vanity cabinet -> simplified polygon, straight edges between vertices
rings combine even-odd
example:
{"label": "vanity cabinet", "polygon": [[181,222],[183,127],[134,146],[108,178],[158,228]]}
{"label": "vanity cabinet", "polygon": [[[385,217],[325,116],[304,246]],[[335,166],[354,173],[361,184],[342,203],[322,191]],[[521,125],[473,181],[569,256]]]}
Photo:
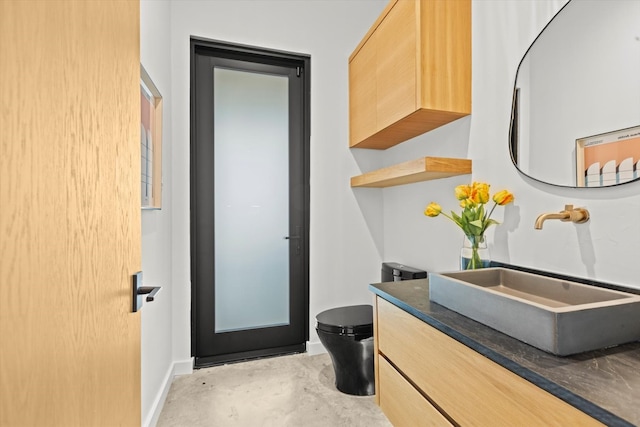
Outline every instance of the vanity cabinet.
{"label": "vanity cabinet", "polygon": [[598,426],[603,425],[586,414],[483,356],[380,297],[376,296],[374,317],[376,392],[376,401],[393,425],[425,425],[434,426],[467,425],[489,426],[493,425]]}
{"label": "vanity cabinet", "polygon": [[350,147],[385,149],[443,125],[471,113],[471,0],[444,1],[440,0],[391,0],[378,19],[349,58],[349,81]]}

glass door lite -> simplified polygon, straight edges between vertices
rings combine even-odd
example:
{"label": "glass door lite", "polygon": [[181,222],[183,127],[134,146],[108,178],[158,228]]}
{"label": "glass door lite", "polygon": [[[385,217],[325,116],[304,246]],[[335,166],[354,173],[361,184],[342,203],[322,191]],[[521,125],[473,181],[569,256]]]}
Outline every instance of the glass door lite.
{"label": "glass door lite", "polygon": [[198,366],[269,355],[304,351],[308,335],[308,287],[309,137],[308,120],[309,114],[308,81],[309,57],[192,38],[191,122],[192,351]]}

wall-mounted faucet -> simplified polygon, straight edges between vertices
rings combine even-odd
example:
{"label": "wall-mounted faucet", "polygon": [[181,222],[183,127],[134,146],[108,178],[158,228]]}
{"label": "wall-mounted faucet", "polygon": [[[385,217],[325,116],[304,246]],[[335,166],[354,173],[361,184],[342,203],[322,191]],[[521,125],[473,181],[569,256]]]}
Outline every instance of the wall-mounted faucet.
{"label": "wall-mounted faucet", "polygon": [[584,208],[574,208],[573,205],[565,205],[565,209],[558,213],[546,213],[539,215],[535,222],[534,228],[538,230],[542,229],[544,221],[551,219],[558,219],[564,222],[584,223],[584,222],[588,221],[590,216],[588,210]]}

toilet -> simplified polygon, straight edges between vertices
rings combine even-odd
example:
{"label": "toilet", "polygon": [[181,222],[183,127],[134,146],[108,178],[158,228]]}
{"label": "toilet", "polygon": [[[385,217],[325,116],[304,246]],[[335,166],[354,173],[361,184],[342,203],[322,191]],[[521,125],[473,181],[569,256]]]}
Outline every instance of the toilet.
{"label": "toilet", "polygon": [[335,374],[335,384],[337,389],[345,394],[361,396],[367,396],[375,394],[374,365],[373,310],[372,305],[358,305],[352,306],[338,307],[321,312],[316,317],[317,323],[316,330],[321,341],[331,358]]}

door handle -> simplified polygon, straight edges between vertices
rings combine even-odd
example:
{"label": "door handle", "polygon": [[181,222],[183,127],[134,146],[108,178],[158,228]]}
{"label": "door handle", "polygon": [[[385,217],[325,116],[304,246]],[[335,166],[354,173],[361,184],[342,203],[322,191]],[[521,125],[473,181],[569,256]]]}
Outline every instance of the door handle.
{"label": "door handle", "polygon": [[284,236],[283,239],[288,240],[296,240],[296,253],[298,256],[301,252],[301,246],[300,241],[302,238],[300,234],[301,234],[301,226],[296,226],[297,234],[298,235],[288,236]]}
{"label": "door handle", "polygon": [[153,302],[156,296],[161,289],[161,287],[142,286],[142,272],[138,272],[133,275],[132,286],[132,297],[133,301],[132,306],[132,311],[135,312],[139,311],[143,304],[143,296],[146,295],[146,302]]}
{"label": "door handle", "polygon": [[296,240],[296,254],[300,254],[301,249],[300,242],[300,236],[286,236],[282,238],[286,240]]}
{"label": "door handle", "polygon": [[154,301],[155,296],[161,289],[161,287],[141,287],[139,288],[138,289],[138,295],[147,295],[146,300],[147,302],[151,302]]}

